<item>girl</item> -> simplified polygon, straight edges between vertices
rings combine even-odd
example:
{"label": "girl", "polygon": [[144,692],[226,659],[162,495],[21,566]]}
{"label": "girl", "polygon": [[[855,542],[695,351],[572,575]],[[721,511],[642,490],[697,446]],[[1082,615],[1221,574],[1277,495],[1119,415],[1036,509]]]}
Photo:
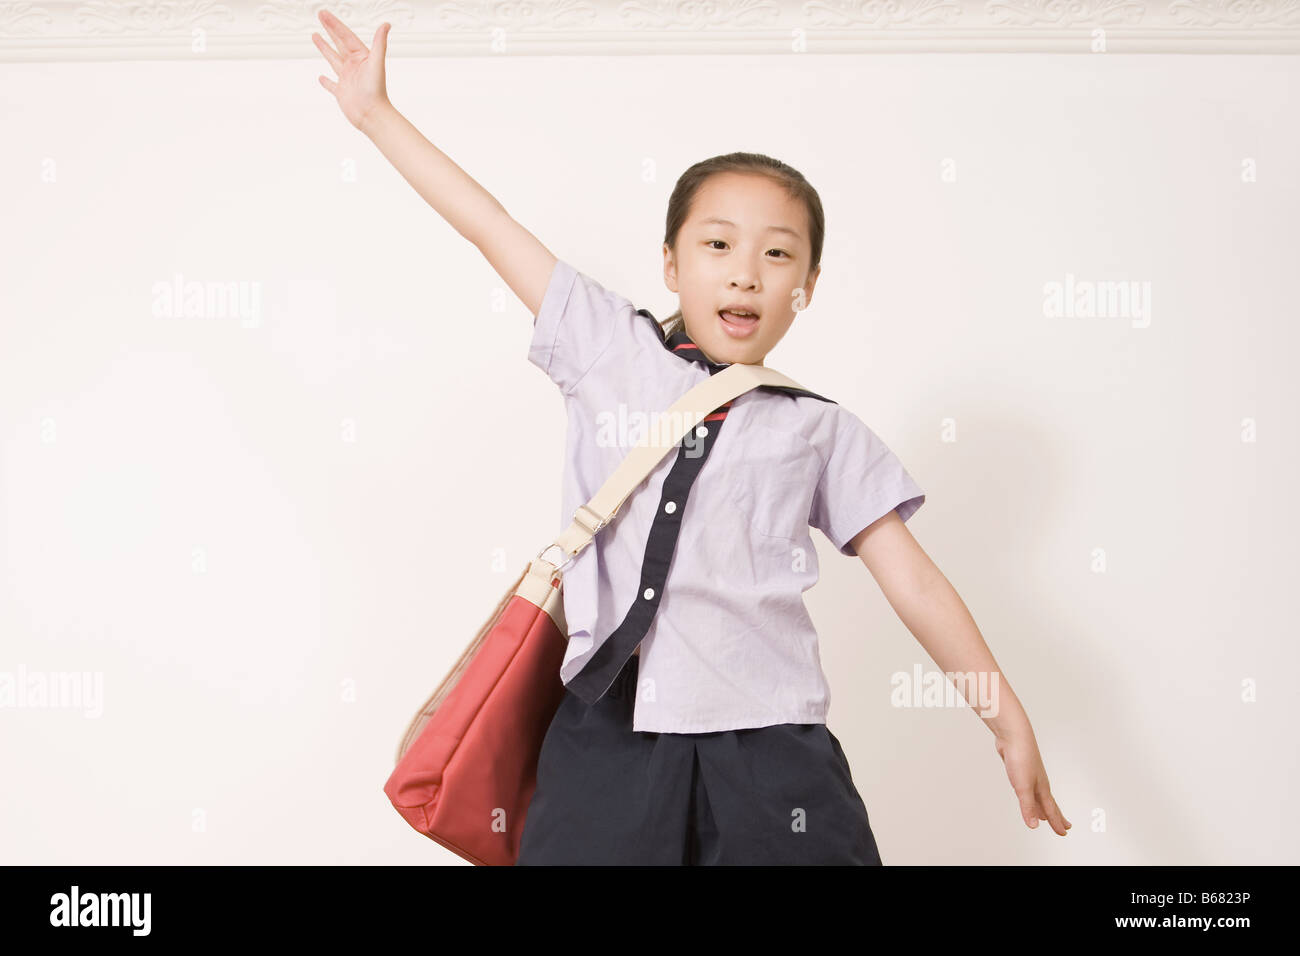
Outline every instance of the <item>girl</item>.
{"label": "girl", "polygon": [[[925,496],[895,456],[857,417],[826,397],[798,388],[760,386],[725,404],[683,439],[564,573],[569,642],[561,673],[567,691],[542,744],[535,794],[523,825],[519,864],[881,864],[869,819],[839,742],[826,726],[829,695],[802,595],[819,576],[808,526],[818,527],[842,554],[860,557],[905,625],[947,674],[983,675],[979,700],[1028,827],[1045,818],[1061,836],[1071,827],[1054,801],[1032,729],[960,598],[904,526]],[[604,484],[633,440],[610,440],[607,427],[613,409],[658,413],[695,385],[732,363],[759,365],[811,300],[820,269],[824,224],[819,196],[796,170],[765,156],[738,152],[696,164],[680,178],[670,199],[663,252],[665,281],[682,306],[665,324],[558,259],[481,187],[397,112],[386,97],[383,67],[389,24],[379,27],[370,50],[332,14],[319,12],[338,49],[312,34],[338,79],[319,78],[352,124],[366,134],[429,204],[480,251],[536,318],[528,357],[562,389],[569,421],[561,527]]]}

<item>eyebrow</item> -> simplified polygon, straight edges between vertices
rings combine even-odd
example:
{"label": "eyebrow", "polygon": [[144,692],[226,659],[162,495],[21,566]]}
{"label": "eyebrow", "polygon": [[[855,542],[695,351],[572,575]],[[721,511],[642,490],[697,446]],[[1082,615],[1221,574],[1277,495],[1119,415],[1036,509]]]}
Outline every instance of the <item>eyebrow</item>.
{"label": "eyebrow", "polygon": [[[800,234],[795,230],[785,226],[775,225],[769,225],[766,230],[786,233],[797,239],[801,238]],[[719,224],[737,228],[735,222],[718,217],[711,217],[701,221],[706,224]]]}

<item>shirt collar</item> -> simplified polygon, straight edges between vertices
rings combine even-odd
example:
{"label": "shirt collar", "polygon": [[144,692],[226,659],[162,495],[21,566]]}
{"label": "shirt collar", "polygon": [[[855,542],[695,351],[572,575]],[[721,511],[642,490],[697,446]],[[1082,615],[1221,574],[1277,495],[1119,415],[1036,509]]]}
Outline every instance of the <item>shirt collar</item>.
{"label": "shirt collar", "polygon": [[[697,363],[707,368],[712,375],[728,367],[731,363],[720,364],[711,362],[685,332],[684,325],[666,338],[662,326],[649,310],[643,309],[636,309],[637,314],[644,316],[654,328],[661,342],[668,351],[685,361]],[[838,404],[833,400],[805,389],[776,385],[761,385],[756,388],[768,389],[793,396],[805,395],[832,404]]]}
{"label": "shirt collar", "polygon": [[638,309],[637,313],[648,318],[657,332],[662,343],[667,350],[686,361],[697,363],[707,368],[712,375],[728,367],[731,363],[712,363],[687,334],[684,325],[666,337],[659,321],[646,309]]}

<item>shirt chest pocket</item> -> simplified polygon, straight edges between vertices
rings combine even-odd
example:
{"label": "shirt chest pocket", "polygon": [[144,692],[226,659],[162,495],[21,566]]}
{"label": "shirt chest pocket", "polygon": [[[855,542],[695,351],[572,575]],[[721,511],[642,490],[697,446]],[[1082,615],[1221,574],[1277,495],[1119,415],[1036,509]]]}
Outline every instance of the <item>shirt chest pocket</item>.
{"label": "shirt chest pocket", "polygon": [[814,489],[820,473],[821,461],[810,444],[795,434],[765,425],[745,424],[744,440],[736,443],[735,461],[731,462],[736,479],[734,499],[751,527],[761,534],[771,537],[797,539],[806,533]]}

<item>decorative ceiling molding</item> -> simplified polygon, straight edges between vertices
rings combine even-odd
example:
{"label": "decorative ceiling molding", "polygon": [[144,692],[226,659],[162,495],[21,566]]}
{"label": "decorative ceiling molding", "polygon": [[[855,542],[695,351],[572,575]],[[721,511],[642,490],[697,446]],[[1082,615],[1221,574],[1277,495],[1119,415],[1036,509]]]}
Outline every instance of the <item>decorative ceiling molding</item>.
{"label": "decorative ceiling molding", "polygon": [[298,0],[0,0],[0,61],[42,61],[226,58],[320,58],[309,36],[314,31],[326,35],[315,14],[326,6],[369,44],[379,23],[392,23],[389,57],[410,56],[924,52],[1300,53],[1300,0],[833,0],[456,0],[422,3],[411,0],[349,0],[328,4]]}

